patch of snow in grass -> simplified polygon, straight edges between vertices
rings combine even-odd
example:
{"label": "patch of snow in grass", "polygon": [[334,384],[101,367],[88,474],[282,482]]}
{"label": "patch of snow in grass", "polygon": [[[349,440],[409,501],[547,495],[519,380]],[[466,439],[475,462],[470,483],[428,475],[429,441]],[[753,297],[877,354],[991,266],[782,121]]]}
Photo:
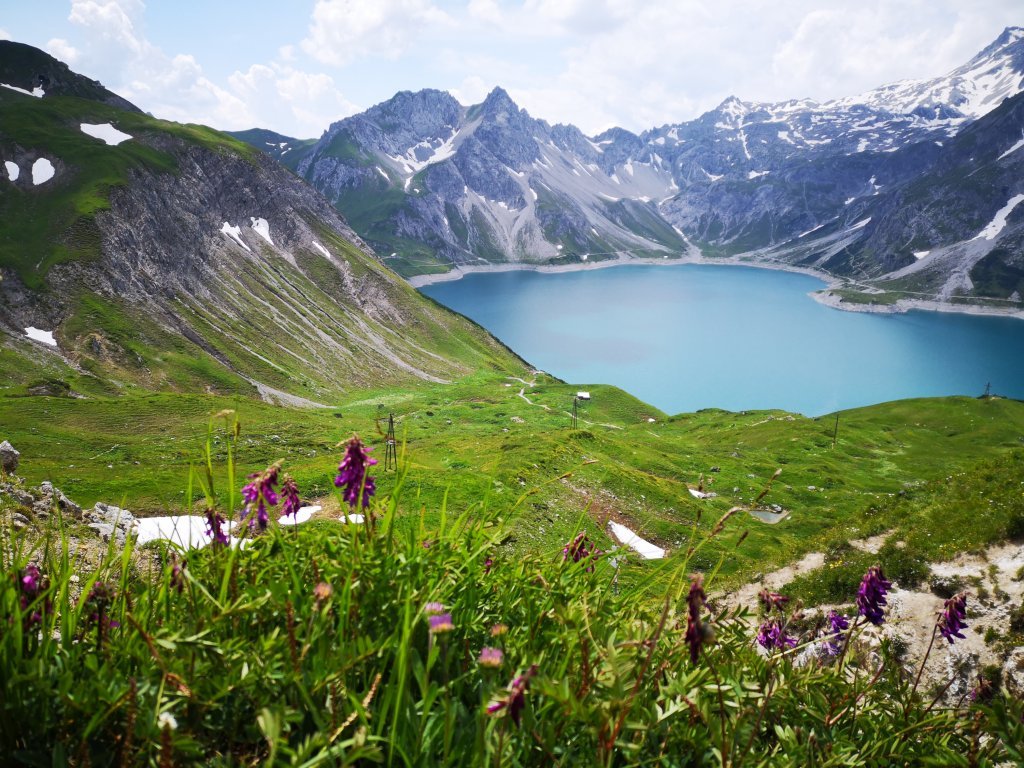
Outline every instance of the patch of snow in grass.
{"label": "patch of snow in grass", "polygon": [[752,180],[767,175],[771,172],[767,171],[749,171],[747,176],[748,180]]}
{"label": "patch of snow in grass", "polygon": [[338,518],[342,523],[359,524],[364,523],[365,517],[359,513],[347,513]]}
{"label": "patch of snow in grass", "polygon": [[224,234],[233,240],[239,245],[251,253],[251,249],[242,240],[240,236],[241,230],[239,226],[231,226],[228,222],[224,222],[220,230],[220,232]]}
{"label": "patch of snow in grass", "polygon": [[848,205],[855,201],[857,199],[854,197],[849,197],[844,203],[844,205]]}
{"label": "patch of snow in grass", "polygon": [[[205,517],[192,515],[173,515],[144,518],[139,518],[136,533],[138,546],[156,540],[166,540],[184,549],[200,548],[209,544],[212,538],[208,532]],[[233,520],[225,524],[228,531],[237,525]],[[232,544],[239,540],[231,537]]]}
{"label": "patch of snow in grass", "polygon": [[913,252],[914,257],[919,260],[929,255],[930,250],[925,250],[921,251]]}
{"label": "patch of snow in grass", "polygon": [[56,347],[57,345],[52,331],[46,331],[30,326],[25,329],[25,335],[31,339],[52,346]]}
{"label": "patch of snow in grass", "polygon": [[627,527],[613,521],[609,521],[608,527],[612,535],[624,545],[631,548],[640,554],[644,559],[661,559],[665,557],[665,550],[649,542],[638,536]]}
{"label": "patch of snow in grass", "polygon": [[18,165],[11,161],[5,161],[5,167],[10,181],[15,182],[19,177],[20,173],[20,169]]}
{"label": "patch of snow in grass", "polygon": [[270,235],[270,229],[268,221],[265,219],[257,217],[250,217],[252,229],[260,236],[273,246],[274,245]]}
{"label": "patch of snow in grass", "polygon": [[331,254],[322,245],[315,241],[312,241],[312,245],[322,253],[326,258],[331,259]]}
{"label": "patch of snow in grass", "polygon": [[29,96],[33,96],[40,98],[44,96],[45,92],[42,88],[36,87],[31,91],[18,87],[4,83],[0,83],[0,86]]}
{"label": "patch of snow in grass", "polygon": [[871,216],[853,224],[848,231],[851,231],[863,228],[871,221]]}
{"label": "patch of snow in grass", "polygon": [[116,129],[110,123],[100,124],[94,124],[82,123],[79,128],[88,135],[103,141],[108,145],[115,146],[122,142],[134,137]]}
{"label": "patch of snow in grass", "polygon": [[55,174],[55,169],[51,161],[46,158],[39,158],[33,163],[32,170],[33,185],[40,185],[52,179]]}
{"label": "patch of snow in grass", "polygon": [[312,506],[304,506],[299,509],[294,517],[283,517],[279,518],[279,524],[285,526],[293,526],[307,522],[311,519],[313,515],[321,510],[321,506],[316,505]]}
{"label": "patch of snow in grass", "polygon": [[995,239],[1005,226],[1008,216],[1019,203],[1024,202],[1024,194],[1018,194],[1011,198],[1006,205],[999,209],[992,220],[973,240],[984,239],[991,240]]}

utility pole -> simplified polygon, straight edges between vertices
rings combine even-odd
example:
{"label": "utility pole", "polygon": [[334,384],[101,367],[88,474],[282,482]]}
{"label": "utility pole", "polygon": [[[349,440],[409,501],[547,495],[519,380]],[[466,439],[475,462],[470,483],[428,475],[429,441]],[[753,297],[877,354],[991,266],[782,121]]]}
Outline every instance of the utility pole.
{"label": "utility pole", "polygon": [[393,413],[389,413],[388,429],[386,437],[385,470],[393,469],[397,469],[397,448],[395,434]]}

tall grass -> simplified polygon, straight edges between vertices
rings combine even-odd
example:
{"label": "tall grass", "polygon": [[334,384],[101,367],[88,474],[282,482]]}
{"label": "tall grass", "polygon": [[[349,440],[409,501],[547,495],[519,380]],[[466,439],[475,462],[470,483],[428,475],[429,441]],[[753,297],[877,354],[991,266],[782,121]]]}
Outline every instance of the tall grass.
{"label": "tall grass", "polygon": [[[57,519],[51,535],[33,542],[8,532],[2,541],[3,574],[0,580],[0,761],[5,765],[289,765],[516,766],[539,765],[987,765],[1021,758],[1023,704],[1002,697],[949,707],[920,696],[898,663],[872,664],[855,652],[829,663],[807,652],[815,638],[808,631],[793,649],[766,652],[758,647],[746,613],[711,610],[695,597],[687,563],[661,573],[662,583],[619,591],[610,558],[556,550],[508,559],[501,545],[513,522],[482,502],[462,511],[440,507],[437,526],[426,527],[424,510],[407,507],[400,473],[393,494],[372,504],[373,525],[349,525],[320,520],[289,530],[276,525],[235,545],[174,554],[167,546],[143,552],[111,547],[99,567],[82,572],[70,533]],[[209,461],[196,473],[210,508],[235,509],[234,449],[228,478],[216,479]],[[33,562],[46,578],[28,601],[22,578]],[[140,554],[158,566],[139,567]],[[229,422],[228,440],[239,434]],[[430,614],[451,616],[431,623]]]}

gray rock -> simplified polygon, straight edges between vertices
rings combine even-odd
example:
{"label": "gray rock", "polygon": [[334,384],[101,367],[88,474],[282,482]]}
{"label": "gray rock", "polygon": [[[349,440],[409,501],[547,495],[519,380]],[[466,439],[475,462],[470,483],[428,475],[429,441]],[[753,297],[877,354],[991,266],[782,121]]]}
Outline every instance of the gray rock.
{"label": "gray rock", "polygon": [[117,532],[115,526],[104,523],[94,522],[88,524],[88,527],[96,532],[99,537],[106,542],[110,541],[111,537],[116,536]]}
{"label": "gray rock", "polygon": [[81,507],[69,499],[65,494],[55,487],[49,481],[45,481],[38,487],[42,498],[33,504],[33,509],[39,517],[45,517],[56,508],[62,513],[80,521],[83,515]]}
{"label": "gray rock", "polygon": [[11,518],[13,526],[18,529],[26,528],[30,523],[29,518],[20,513],[14,513]]}
{"label": "gray rock", "polygon": [[1013,697],[1024,698],[1024,647],[1017,647],[1012,650],[1003,667],[1003,688]]}
{"label": "gray rock", "polygon": [[0,445],[0,466],[5,474],[13,474],[17,469],[19,465],[20,452],[15,449],[6,439]]}

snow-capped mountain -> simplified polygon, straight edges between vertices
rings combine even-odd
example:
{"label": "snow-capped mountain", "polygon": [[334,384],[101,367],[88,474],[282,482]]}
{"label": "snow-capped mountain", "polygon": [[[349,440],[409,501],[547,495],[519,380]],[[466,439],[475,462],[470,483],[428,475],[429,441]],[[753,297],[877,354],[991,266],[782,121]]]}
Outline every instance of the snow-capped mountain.
{"label": "snow-capped mountain", "polygon": [[[510,261],[573,262],[629,256],[678,257],[696,246],[707,255],[731,255],[779,247],[821,231],[857,223],[873,201],[929,172],[960,132],[1024,88],[1024,28],[1009,28],[974,58],[941,78],[888,85],[855,97],[823,102],[796,100],[772,104],[748,102],[732,96],[699,118],[634,134],[618,128],[590,138],[573,126],[551,125],[522,111],[499,87],[482,104],[466,107],[441,91],[403,92],[363,113],[333,124],[313,146],[297,148],[282,160],[330,198],[393,267],[408,275],[463,264]],[[889,253],[877,265],[895,265]]]}

